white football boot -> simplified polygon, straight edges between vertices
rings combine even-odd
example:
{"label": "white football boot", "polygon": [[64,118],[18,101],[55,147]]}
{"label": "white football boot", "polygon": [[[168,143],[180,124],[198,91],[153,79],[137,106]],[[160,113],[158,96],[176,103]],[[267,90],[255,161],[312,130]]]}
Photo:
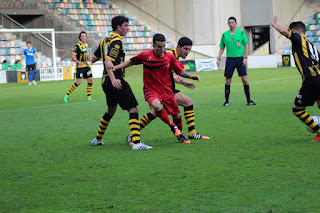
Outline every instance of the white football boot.
{"label": "white football boot", "polygon": [[104,145],[103,140],[99,141],[98,142],[96,138],[92,140],[91,143],[92,146]]}
{"label": "white football boot", "polygon": [[132,148],[133,150],[146,149],[150,149],[154,147],[152,147],[147,145],[142,142],[138,143],[140,144],[135,144],[133,143]]}

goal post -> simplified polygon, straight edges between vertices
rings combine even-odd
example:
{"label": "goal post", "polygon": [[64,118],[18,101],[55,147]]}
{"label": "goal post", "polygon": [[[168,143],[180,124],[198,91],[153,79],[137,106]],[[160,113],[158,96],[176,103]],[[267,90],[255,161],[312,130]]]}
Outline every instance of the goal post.
{"label": "goal post", "polygon": [[51,33],[52,39],[51,43],[50,41],[49,41],[52,45],[52,51],[53,63],[54,75],[54,79],[57,80],[57,72],[56,57],[56,53],[55,30],[52,28],[44,28],[42,29],[0,29],[0,33]]}

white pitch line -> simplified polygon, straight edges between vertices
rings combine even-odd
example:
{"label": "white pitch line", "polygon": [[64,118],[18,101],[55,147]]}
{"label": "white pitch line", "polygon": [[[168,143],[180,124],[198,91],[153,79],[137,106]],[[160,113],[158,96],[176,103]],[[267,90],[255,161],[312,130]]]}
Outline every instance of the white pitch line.
{"label": "white pitch line", "polygon": [[[38,109],[52,107],[63,106],[67,106],[76,104],[87,103],[86,101],[81,101],[83,102],[78,102],[65,104],[65,103],[53,105],[40,106],[36,107],[23,108],[17,109],[6,110],[0,111],[0,113],[13,111],[17,111],[31,109]],[[264,82],[268,83],[271,81],[281,80],[286,79],[297,78],[297,76],[293,77],[289,77],[279,78],[270,79],[255,81],[249,82],[251,83],[255,83]],[[209,88],[222,87],[226,85],[216,85],[218,86],[213,86],[205,87],[195,88],[198,89],[205,89]],[[105,101],[105,99],[101,99],[97,100],[94,100],[94,102],[99,101]],[[241,84],[242,86],[242,83],[235,83],[232,85],[237,85]],[[187,91],[187,89],[183,90],[180,91]],[[138,96],[144,96],[142,95],[135,95]],[[20,86],[19,88],[21,88]]]}
{"label": "white pitch line", "polygon": [[[38,87],[49,86],[63,84],[67,84],[69,85],[70,83],[63,81],[58,80],[60,81],[56,82],[52,83],[52,82],[49,84],[45,84],[45,82],[40,82],[43,84],[37,84],[36,86],[34,85],[28,85],[28,82],[24,83],[20,83],[23,85],[19,87],[12,87],[0,88],[2,90],[8,89],[12,90],[11,89],[30,88],[34,88]],[[144,76],[140,75],[142,76],[131,76],[125,78],[127,79],[136,78],[141,77],[141,78]],[[99,77],[98,81],[100,79]]]}

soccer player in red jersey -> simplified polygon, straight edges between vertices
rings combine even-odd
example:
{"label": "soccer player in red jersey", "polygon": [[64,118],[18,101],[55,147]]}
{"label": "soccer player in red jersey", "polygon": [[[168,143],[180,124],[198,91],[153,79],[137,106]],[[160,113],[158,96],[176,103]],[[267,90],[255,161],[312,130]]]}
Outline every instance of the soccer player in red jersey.
{"label": "soccer player in red jersey", "polygon": [[[182,143],[190,143],[190,140],[185,137],[182,133],[182,121],[179,108],[172,89],[173,87],[171,79],[171,74],[172,70],[182,77],[200,81],[198,75],[191,75],[186,72],[183,65],[178,61],[174,55],[165,52],[166,43],[165,38],[162,34],[155,34],[153,38],[153,50],[144,51],[129,60],[114,67],[115,70],[128,67],[132,65],[143,64],[144,70],[143,78],[144,80],[144,94],[145,100],[149,103],[151,110],[154,110],[157,116],[163,121],[170,126],[172,133],[177,137],[183,138]],[[172,115],[174,123],[169,119],[168,115]],[[164,110],[162,107],[163,103]]]}
{"label": "soccer player in red jersey", "polygon": [[[183,80],[179,75],[175,75],[174,76],[172,72],[171,76],[173,88],[172,88],[178,105],[184,107],[184,116],[187,123],[189,134],[187,139],[210,139],[210,137],[205,136],[198,133],[195,128],[195,114],[193,108],[193,100],[175,88],[175,83],[184,85],[188,88],[193,89],[196,87],[194,83],[187,81]],[[170,49],[165,52],[173,54],[178,60],[181,56],[185,60],[191,50],[193,44],[192,40],[187,37],[183,37],[179,39],[179,40],[176,48]],[[140,123],[140,132],[144,128],[153,120],[157,117],[155,112],[150,112],[141,117]],[[131,135],[127,135],[127,143],[132,144]],[[180,141],[184,139],[178,137],[176,138]]]}

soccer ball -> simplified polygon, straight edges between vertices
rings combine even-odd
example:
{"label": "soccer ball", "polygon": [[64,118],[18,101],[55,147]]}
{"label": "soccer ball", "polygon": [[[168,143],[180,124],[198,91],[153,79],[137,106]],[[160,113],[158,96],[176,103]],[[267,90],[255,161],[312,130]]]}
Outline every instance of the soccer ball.
{"label": "soccer ball", "polygon": [[[320,117],[318,116],[312,116],[313,120],[319,125],[320,125]],[[312,133],[314,133],[314,130],[313,129],[306,125],[308,131]]]}

